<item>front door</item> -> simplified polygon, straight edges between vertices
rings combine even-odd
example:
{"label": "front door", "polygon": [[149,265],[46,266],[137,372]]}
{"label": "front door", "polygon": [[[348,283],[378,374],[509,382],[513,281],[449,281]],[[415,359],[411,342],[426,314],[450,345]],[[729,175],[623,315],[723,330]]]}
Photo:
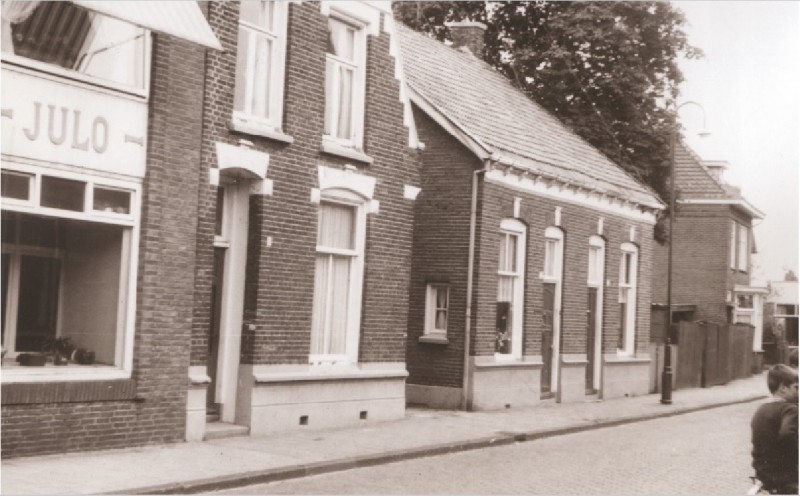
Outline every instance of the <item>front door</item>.
{"label": "front door", "polygon": [[592,287],[588,288],[587,309],[586,350],[588,362],[586,368],[585,386],[587,394],[591,394],[596,392],[595,385],[595,364],[597,358],[595,352],[595,340],[597,324],[596,319],[597,297],[597,288]]}
{"label": "front door", "polygon": [[556,283],[543,283],[543,294],[542,315],[544,327],[542,334],[542,355],[544,364],[542,368],[541,377],[541,390],[543,398],[552,397],[552,389],[551,384],[552,380],[553,358],[553,344],[554,322],[555,299]]}

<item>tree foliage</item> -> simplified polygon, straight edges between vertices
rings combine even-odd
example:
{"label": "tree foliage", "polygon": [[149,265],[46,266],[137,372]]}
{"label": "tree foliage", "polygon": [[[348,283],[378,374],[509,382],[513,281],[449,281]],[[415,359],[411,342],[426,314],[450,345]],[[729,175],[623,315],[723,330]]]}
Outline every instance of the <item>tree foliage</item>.
{"label": "tree foliage", "polygon": [[443,41],[451,39],[446,23],[450,21],[473,20],[487,24],[484,59],[512,80],[519,88],[633,176],[653,188],[668,205],[669,196],[668,179],[670,158],[669,139],[673,124],[669,103],[679,97],[678,85],[684,80],[678,65],[679,56],[694,58],[702,56],[700,50],[690,45],[683,29],[685,22],[684,14],[667,2],[573,2],[559,1],[493,2],[395,2],[395,16],[407,25]]}

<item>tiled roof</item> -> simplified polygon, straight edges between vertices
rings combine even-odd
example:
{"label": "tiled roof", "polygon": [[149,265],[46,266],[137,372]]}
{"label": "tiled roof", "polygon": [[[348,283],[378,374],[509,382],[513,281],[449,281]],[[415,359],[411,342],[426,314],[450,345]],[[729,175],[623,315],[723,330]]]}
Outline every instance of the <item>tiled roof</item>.
{"label": "tiled roof", "polygon": [[717,199],[736,198],[740,196],[734,191],[730,191],[721,182],[714,178],[708,170],[702,163],[702,161],[683,141],[676,143],[675,152],[675,186],[680,192],[680,199]]}
{"label": "tiled roof", "polygon": [[486,147],[489,154],[545,176],[640,204],[659,208],[662,204],[651,189],[636,180],[617,165],[566,127],[555,117],[516,88],[500,73],[468,52],[452,48],[402,25],[398,21],[396,31],[401,43],[405,77],[410,87],[446,118],[472,138]]}

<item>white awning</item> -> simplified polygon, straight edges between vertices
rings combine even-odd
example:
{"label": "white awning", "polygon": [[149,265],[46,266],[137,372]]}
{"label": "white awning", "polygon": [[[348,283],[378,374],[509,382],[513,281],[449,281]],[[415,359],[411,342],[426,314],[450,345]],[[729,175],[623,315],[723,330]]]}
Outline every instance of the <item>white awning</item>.
{"label": "white awning", "polygon": [[98,13],[137,25],[150,30],[170,35],[214,49],[221,50],[221,45],[208,24],[196,1],[112,0],[101,1],[93,0],[72,0],[75,4]]}

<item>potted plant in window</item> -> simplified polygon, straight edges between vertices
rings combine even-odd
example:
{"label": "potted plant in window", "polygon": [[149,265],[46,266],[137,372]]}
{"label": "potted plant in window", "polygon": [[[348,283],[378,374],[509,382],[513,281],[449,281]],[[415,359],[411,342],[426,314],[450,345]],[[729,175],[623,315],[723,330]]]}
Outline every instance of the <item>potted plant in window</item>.
{"label": "potted plant in window", "polygon": [[72,354],[75,348],[69,337],[59,337],[51,340],[46,344],[43,351],[52,355],[53,359],[53,364],[59,366],[67,365]]}

